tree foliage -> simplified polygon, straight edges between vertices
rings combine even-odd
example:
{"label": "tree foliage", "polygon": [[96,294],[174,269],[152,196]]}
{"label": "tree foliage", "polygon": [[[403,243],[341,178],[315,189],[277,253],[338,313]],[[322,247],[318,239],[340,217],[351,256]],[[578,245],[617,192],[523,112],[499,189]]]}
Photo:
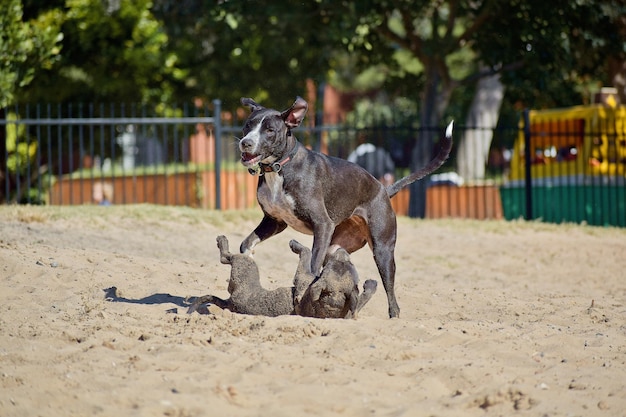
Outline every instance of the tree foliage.
{"label": "tree foliage", "polygon": [[[505,2],[490,0],[473,1],[455,0],[442,1],[426,0],[370,0],[336,3],[328,0],[328,4],[339,4],[343,12],[337,14],[353,32],[353,36],[344,38],[345,46],[366,65],[384,64],[392,68],[388,71],[390,75],[404,74],[397,68],[399,55],[418,61],[420,87],[423,101],[432,88],[436,88],[433,105],[439,115],[443,114],[455,89],[472,84],[484,74],[498,72],[502,74],[511,101],[520,101],[529,106],[560,106],[580,103],[583,86],[592,79],[597,83],[610,83],[605,64],[608,57],[619,56],[625,60],[626,48],[620,28],[620,23],[626,13],[626,7],[610,0],[582,0],[574,2],[563,0],[548,2],[537,0],[516,0]],[[483,64],[489,66],[487,71],[480,70]]]}
{"label": "tree foliage", "polygon": [[626,5],[609,0],[585,0],[575,1],[559,0],[551,2],[536,0],[517,0],[508,2],[496,2],[497,16],[512,16],[506,19],[491,19],[483,32],[475,34],[475,48],[485,62],[497,69],[499,65],[516,64],[509,71],[502,71],[502,79],[507,87],[509,102],[520,102],[533,107],[552,107],[574,105],[588,100],[590,90],[612,84],[606,61],[611,57],[626,60],[626,45],[620,30],[620,21],[626,13]]}
{"label": "tree foliage", "polygon": [[[151,11],[152,3],[148,0],[124,0],[112,1],[90,0],[66,0],[64,4],[51,9],[61,15],[61,30],[63,34],[63,48],[59,59],[51,68],[39,72],[36,81],[19,95],[22,101],[66,102],[131,102],[150,103],[169,102],[182,85],[189,72],[180,62],[176,53],[167,49],[168,37],[159,21],[155,19]],[[47,6],[31,4],[29,8],[32,14]]]}
{"label": "tree foliage", "polygon": [[50,69],[59,58],[60,44],[63,36],[60,30],[58,11],[47,11],[28,21],[23,21],[23,8],[20,0],[4,0],[0,5],[0,108],[14,101],[17,93],[32,82],[38,68]]}
{"label": "tree foliage", "polygon": [[194,1],[155,0],[155,13],[163,22],[172,42],[169,46],[178,52],[192,69],[184,94],[207,99],[220,97],[227,107],[237,106],[241,96],[253,96],[265,105],[281,107],[291,104],[296,94],[303,94],[307,77],[322,83],[326,76],[332,51],[336,49],[332,35],[326,29],[330,16],[326,15],[317,2],[265,2],[243,1],[207,2]]}
{"label": "tree foliage", "polygon": [[[46,2],[23,0],[27,22],[20,22],[14,10],[23,4],[17,0],[2,3],[9,12],[2,14],[3,26],[16,25],[20,30],[2,30],[2,37],[12,34],[12,43],[2,42],[3,49],[47,51],[48,55],[11,60],[25,63],[20,71],[29,71],[28,76],[17,75],[20,101],[44,100],[165,102],[220,98],[227,104],[236,104],[239,96],[252,95],[269,105],[284,106],[296,95],[304,92],[304,80],[330,81],[345,89],[381,89],[393,96],[414,98],[422,110],[428,102],[438,116],[428,122],[437,122],[452,101],[454,112],[463,112],[456,95],[462,90],[464,103],[470,102],[472,85],[481,76],[479,62],[502,74],[510,102],[520,101],[533,106],[566,105],[580,100],[580,95],[591,82],[609,82],[604,65],[607,57],[624,54],[624,43],[616,26],[626,13],[624,7],[610,0],[553,1],[519,0],[500,2],[493,0],[363,0],[358,2],[329,0],[272,2],[236,1],[205,2],[198,0],[53,0]],[[45,29],[46,37],[36,38],[30,31]],[[35,48],[26,39],[41,39]],[[24,88],[34,76],[34,85]]]}

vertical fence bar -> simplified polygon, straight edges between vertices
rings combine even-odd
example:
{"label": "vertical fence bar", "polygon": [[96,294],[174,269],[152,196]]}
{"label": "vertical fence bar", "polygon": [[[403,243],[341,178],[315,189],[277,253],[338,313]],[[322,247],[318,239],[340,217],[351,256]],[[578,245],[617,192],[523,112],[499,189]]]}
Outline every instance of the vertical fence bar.
{"label": "vertical fence bar", "polygon": [[[121,173],[118,178],[121,178],[122,201],[124,205],[128,203],[127,196],[127,184],[123,179],[126,175],[126,165],[134,165],[134,161],[128,162],[129,143],[124,142],[127,140],[133,143],[134,139],[130,137],[130,134],[135,134],[133,127],[128,124],[124,123],[119,133],[115,135],[115,143],[121,138],[118,144],[121,149],[121,161],[120,167]],[[121,103],[119,107],[119,114],[122,119],[125,119],[127,115],[125,103]]]}
{"label": "vertical fence bar", "polygon": [[614,225],[623,227],[626,226],[626,123],[622,122],[618,123],[616,114],[615,127],[615,136],[616,144],[619,145],[616,157],[617,159],[617,166],[615,170],[616,188],[616,192],[615,197],[618,203],[617,210],[617,214]]}
{"label": "vertical fence bar", "polygon": [[[551,145],[546,159],[549,164],[550,172],[551,177],[555,179],[552,187],[556,192],[545,186],[546,194],[544,199],[545,205],[549,207],[554,222],[560,223],[567,219],[567,213],[563,203],[567,201],[569,188],[567,176],[561,172],[560,165],[555,154],[555,149],[551,148],[555,145]],[[550,128],[553,132],[555,128],[551,125],[556,125],[556,141],[557,145],[555,147],[557,152],[565,141],[568,131],[565,120],[552,120]],[[551,201],[550,196],[558,198],[560,202],[557,206]]]}
{"label": "vertical fence bar", "polygon": [[[116,152],[115,144],[116,140],[116,133],[117,125],[109,125],[109,133],[110,163],[110,176],[113,181],[115,181],[116,174],[115,170]],[[116,118],[114,104],[110,102],[109,107],[109,118]],[[125,203],[125,194],[122,188],[122,203]],[[122,125],[122,133],[124,128]]]}
{"label": "vertical fence bar", "polygon": [[214,108],[213,114],[214,124],[215,148],[215,185],[216,189],[215,202],[215,210],[221,210],[221,179],[222,137],[221,114],[221,101],[218,99],[213,100]]}
{"label": "vertical fence bar", "polygon": [[[143,183],[143,202],[147,202],[148,197],[148,187],[146,179],[146,169],[145,165],[141,165],[141,171],[143,178],[142,185]],[[142,124],[141,131],[142,137],[144,138],[148,137],[149,130],[152,129],[154,132],[154,127],[149,128],[147,124]],[[141,118],[147,118],[147,110],[145,102],[141,107]],[[138,202],[136,197],[134,203]]]}
{"label": "vertical fence bar", "polygon": [[[105,146],[105,140],[106,132],[104,123],[99,124],[99,132],[100,164],[99,177],[98,179],[101,183],[103,180],[105,163],[106,159]],[[100,117],[104,117],[104,105],[102,102],[99,107],[99,113]],[[111,128],[109,125],[109,129]]]}
{"label": "vertical fence bar", "polygon": [[9,110],[7,106],[4,108],[0,109],[0,117],[4,117],[4,123],[1,128],[4,130],[3,134],[0,134],[0,139],[5,141],[4,151],[2,156],[4,161],[0,166],[5,169],[6,173],[4,176],[4,187],[5,191],[4,194],[3,203],[6,204],[9,202],[9,189],[8,160],[8,147],[6,146],[9,126],[8,121]]}
{"label": "vertical fence bar", "polygon": [[[47,156],[46,160],[47,168],[48,176],[47,174],[48,182],[47,186],[48,190],[48,196],[51,201],[52,194],[53,173],[52,158],[52,125],[49,123],[46,128],[47,142],[46,140],[47,148]],[[47,118],[50,120],[51,118],[51,105],[48,103],[46,107]]]}
{"label": "vertical fence bar", "polygon": [[21,173],[20,171],[21,167],[18,149],[19,149],[19,118],[28,118],[28,114],[26,113],[28,109],[28,104],[24,109],[24,115],[20,116],[19,112],[19,108],[16,109],[16,118],[14,127],[15,137],[15,154],[16,180],[16,193],[13,199],[15,203],[19,203],[21,192]]}
{"label": "vertical fence bar", "polygon": [[[131,201],[133,204],[137,204],[137,171],[136,158],[133,162],[132,179],[133,177],[132,186],[132,197]],[[142,134],[141,137],[139,131],[139,126],[135,126],[133,129],[133,133],[135,136],[135,141],[141,140],[145,140],[146,136]],[[137,114],[137,108],[135,103],[132,103],[130,109],[130,117],[134,118]],[[122,185],[126,181],[121,181]],[[143,130],[143,123],[141,127]],[[134,143],[137,144],[137,142]]]}
{"label": "vertical fence bar", "polygon": [[[80,198],[81,204],[85,204],[85,191],[83,186],[85,178],[84,177],[85,159],[84,136],[84,124],[78,124],[79,148],[78,169],[80,173],[79,177],[80,185]],[[78,103],[78,116],[80,119],[84,119],[83,107],[83,103]]]}
{"label": "vertical fence bar", "polygon": [[[179,161],[179,148],[178,125],[172,125],[173,144],[174,174],[174,204],[177,205],[180,203],[179,198],[179,191],[180,187],[179,182]],[[179,110],[177,106],[175,109]],[[176,111],[177,114],[181,112]]]}
{"label": "vertical fence bar", "polygon": [[[185,172],[184,178],[185,200],[184,204],[188,206],[195,206],[195,200],[190,198],[190,194],[188,191],[192,185],[189,182],[189,176],[190,172],[189,168],[189,151],[190,143],[189,124],[185,123],[182,127],[183,128],[182,135],[182,145],[181,160],[185,165],[184,174]],[[188,104],[186,101],[183,105],[183,117],[186,118],[191,116],[189,110]]]}
{"label": "vertical fence bar", "polygon": [[[89,197],[90,202],[93,202],[94,173],[96,168],[97,162],[95,155],[95,151],[94,124],[90,123],[89,128],[89,153],[91,157],[91,166],[89,172],[89,184],[90,182],[89,190],[91,191],[91,195]],[[88,117],[93,118],[94,111],[93,110],[93,103],[90,103],[88,107]]]}
{"label": "vertical fence bar", "polygon": [[[167,163],[163,164],[164,186],[164,202],[166,205],[169,200],[168,197],[169,196],[168,189],[168,184],[171,180],[168,175],[168,170]],[[167,126],[165,123],[161,123],[161,127],[163,134],[163,148],[165,153],[170,148],[169,141],[170,143],[169,136]]]}
{"label": "vertical fence bar", "polygon": [[[62,147],[62,126],[60,122],[62,118],[62,108],[60,102],[57,106],[57,118],[59,122],[57,126],[57,135],[56,139],[57,145],[57,153],[58,151],[57,160],[58,165],[57,172],[57,181],[61,179],[62,175],[62,154],[63,156]],[[59,204],[61,204],[63,200],[62,187],[58,187],[58,192]]]}
{"label": "vertical fence bar", "polygon": [[[73,185],[76,180],[71,174],[74,170],[73,161],[74,156],[73,153],[73,127],[71,124],[67,126],[67,132],[68,136],[67,141],[68,147],[67,154],[69,154],[67,170],[63,169],[63,174],[66,174],[69,179],[69,185],[70,183],[69,191],[70,189],[69,198],[70,204],[75,204],[74,187]],[[67,107],[68,114],[67,116],[70,120],[73,116],[72,111],[72,105],[70,102]]]}
{"label": "vertical fence bar", "polygon": [[532,151],[531,144],[532,140],[531,135],[531,131],[529,117],[529,110],[525,109],[523,113],[524,123],[524,142],[525,150],[524,154],[525,158],[525,185],[526,207],[525,220],[533,220],[532,199],[532,180],[531,169],[532,157],[531,155]]}
{"label": "vertical fence bar", "polygon": [[[26,201],[29,205],[31,203],[30,198],[30,187],[32,183],[32,167],[30,155],[30,147],[31,143],[30,132],[30,124],[25,125],[25,135],[24,139],[26,147],[26,156],[25,160],[26,166],[26,175],[25,186],[23,192],[26,196]],[[30,120],[31,113],[30,106],[28,106],[27,116]],[[21,203],[25,199],[21,196],[17,203]]]}
{"label": "vertical fence bar", "polygon": [[[596,204],[598,187],[602,179],[602,173],[598,172],[596,176],[592,171],[588,201],[587,204],[589,208],[588,213],[588,223],[593,225],[597,218],[598,208]],[[599,162],[602,162],[602,155],[601,151],[602,139],[601,135],[602,131],[601,127],[591,125],[589,129],[589,134],[591,137],[591,141],[598,150],[598,158]]]}
{"label": "vertical fence bar", "polygon": [[[605,171],[601,169],[597,190],[597,199],[595,202],[595,207],[594,211],[596,215],[594,224],[599,225],[604,225],[605,217],[605,208],[607,207],[606,194],[608,188],[610,167]],[[601,136],[603,150],[602,161],[604,164],[608,164],[610,155],[609,146],[609,135],[607,129],[607,119],[606,116],[599,120],[598,127],[598,136]]]}
{"label": "vertical fence bar", "polygon": [[[36,161],[36,165],[37,185],[37,204],[42,204],[45,202],[42,198],[42,182],[41,177],[42,173],[40,168],[41,166],[41,146],[42,142],[41,137],[41,125],[37,124],[36,130],[37,140]],[[37,120],[41,120],[40,104],[37,104],[36,109],[36,116]]]}
{"label": "vertical fence bar", "polygon": [[619,162],[617,147],[617,131],[614,118],[611,116],[610,120],[607,120],[607,128],[609,144],[608,154],[609,162],[615,165],[615,171],[609,168],[609,180],[607,184],[607,195],[608,205],[605,218],[604,225],[617,224],[616,220],[616,216],[614,216],[614,211],[618,204],[618,200],[615,198],[616,196],[613,191],[617,189],[618,170]]}

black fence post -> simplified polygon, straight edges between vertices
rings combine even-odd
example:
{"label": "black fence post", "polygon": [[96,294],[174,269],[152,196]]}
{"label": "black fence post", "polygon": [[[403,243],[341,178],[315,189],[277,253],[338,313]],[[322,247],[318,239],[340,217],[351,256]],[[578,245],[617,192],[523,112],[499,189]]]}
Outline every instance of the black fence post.
{"label": "black fence post", "polygon": [[220,99],[213,100],[214,109],[213,113],[214,125],[215,149],[215,186],[216,190],[215,201],[215,209],[221,210],[221,165],[222,137],[221,114],[221,101]]}
{"label": "black fence post", "polygon": [[531,133],[529,117],[529,110],[525,109],[523,113],[524,123],[524,145],[525,153],[524,151],[525,161],[525,187],[526,207],[525,220],[533,220],[532,205],[532,179],[531,170],[532,160]]}

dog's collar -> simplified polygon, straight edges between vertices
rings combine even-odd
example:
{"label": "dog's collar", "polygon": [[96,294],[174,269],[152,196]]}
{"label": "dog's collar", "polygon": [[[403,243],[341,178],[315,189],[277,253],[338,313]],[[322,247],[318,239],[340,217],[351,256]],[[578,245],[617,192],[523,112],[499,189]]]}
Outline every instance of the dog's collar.
{"label": "dog's collar", "polygon": [[271,164],[267,164],[259,163],[259,172],[253,169],[249,169],[250,174],[254,175],[258,172],[260,176],[267,172],[273,172],[277,173],[281,171],[283,166],[288,162],[293,159],[299,147],[299,143],[300,142],[296,141],[294,146],[287,156],[283,159],[279,161],[275,162]]}

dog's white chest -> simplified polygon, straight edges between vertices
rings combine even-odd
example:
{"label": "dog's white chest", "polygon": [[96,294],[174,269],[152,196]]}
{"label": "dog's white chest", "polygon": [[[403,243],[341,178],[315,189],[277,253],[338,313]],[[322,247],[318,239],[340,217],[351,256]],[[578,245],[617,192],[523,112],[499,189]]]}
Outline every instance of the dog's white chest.
{"label": "dog's white chest", "polygon": [[295,202],[292,196],[286,194],[283,188],[283,176],[273,173],[269,173],[265,175],[265,184],[258,191],[258,201],[266,213],[275,218],[283,221],[296,230],[302,233],[309,234],[313,233],[304,222],[299,219],[295,214]]}

